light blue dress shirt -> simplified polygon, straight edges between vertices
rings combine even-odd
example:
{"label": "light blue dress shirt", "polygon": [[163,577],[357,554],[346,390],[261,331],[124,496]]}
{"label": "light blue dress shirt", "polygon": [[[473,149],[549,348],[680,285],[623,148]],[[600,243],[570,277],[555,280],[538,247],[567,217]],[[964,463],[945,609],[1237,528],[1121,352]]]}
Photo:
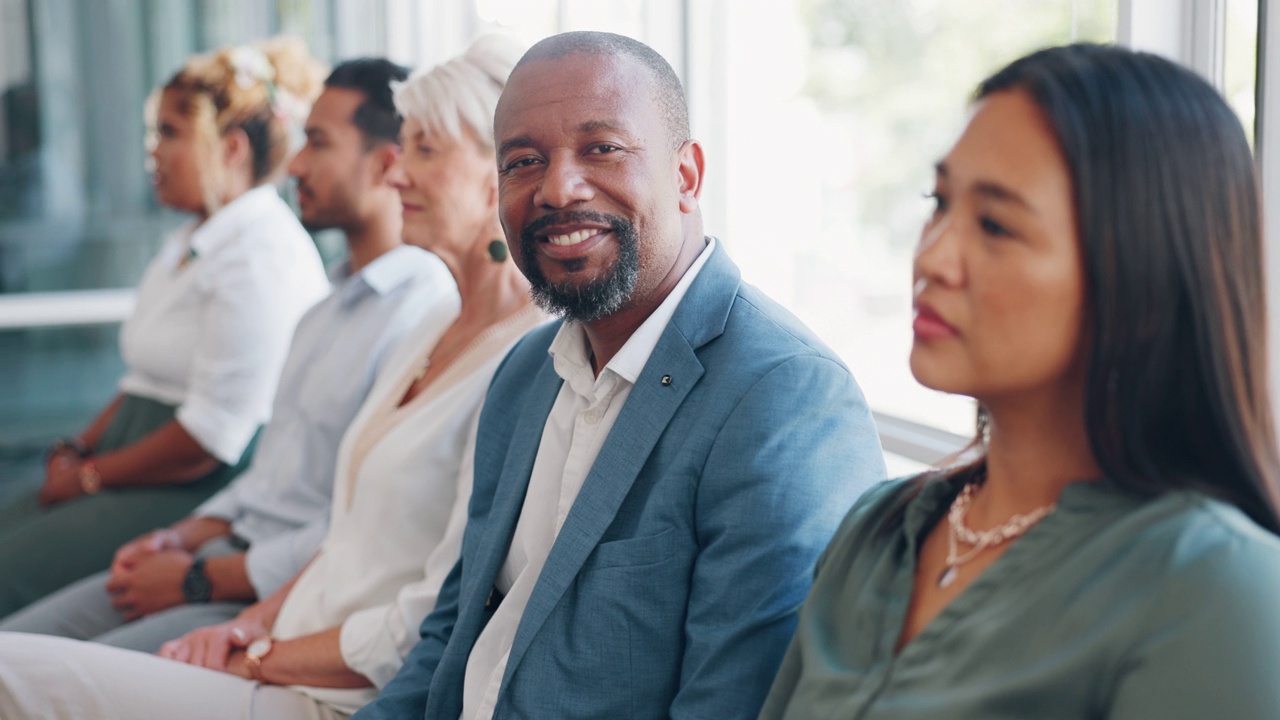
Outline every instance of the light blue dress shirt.
{"label": "light blue dress shirt", "polygon": [[315,553],[326,533],[333,486],[337,451],[343,434],[363,403],[381,367],[399,343],[427,311],[443,303],[459,303],[455,282],[445,265],[435,256],[416,247],[402,246],[384,254],[353,275],[345,262],[330,273],[335,285],[333,293],[313,307],[299,322],[282,372],[270,420],[263,430],[251,466],[235,481],[196,510],[195,515],[229,520],[234,533],[250,543],[246,561],[248,576],[259,597],[265,597],[296,574]]}

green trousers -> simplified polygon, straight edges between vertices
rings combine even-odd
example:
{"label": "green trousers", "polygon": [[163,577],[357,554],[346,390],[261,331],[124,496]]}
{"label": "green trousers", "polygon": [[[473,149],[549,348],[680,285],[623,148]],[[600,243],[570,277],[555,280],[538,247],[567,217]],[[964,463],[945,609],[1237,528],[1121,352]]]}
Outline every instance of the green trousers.
{"label": "green trousers", "polygon": [[[73,582],[108,568],[118,547],[144,533],[187,516],[246,467],[256,441],[255,437],[237,464],[220,466],[197,480],[176,484],[143,486],[105,490],[94,496],[83,496],[46,508],[39,507],[35,492],[18,497],[0,509],[0,619]],[[150,399],[126,395],[98,445],[98,452],[107,452],[132,444],[174,419],[176,408]]]}

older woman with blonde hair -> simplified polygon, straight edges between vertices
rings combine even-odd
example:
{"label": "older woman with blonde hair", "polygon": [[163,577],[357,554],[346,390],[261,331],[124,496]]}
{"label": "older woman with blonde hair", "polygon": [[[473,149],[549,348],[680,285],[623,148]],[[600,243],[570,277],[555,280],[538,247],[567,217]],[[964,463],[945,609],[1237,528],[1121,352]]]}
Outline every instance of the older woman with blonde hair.
{"label": "older woman with blonde hair", "polygon": [[528,330],[546,319],[529,298],[528,284],[509,259],[497,214],[497,177],[492,135],[492,111],[522,48],[503,37],[485,37],[473,44],[463,55],[413,77],[397,92],[396,102],[405,118],[402,133],[403,154],[396,180],[404,207],[406,240],[435,252],[449,266],[458,286],[461,304],[427,317],[389,363],[343,440],[339,451],[330,530],[318,555],[295,579],[230,622],[198,630],[166,645],[157,657],[87,643],[32,635],[0,634],[0,716],[7,718],[339,718],[361,708],[396,672],[417,639],[417,630],[458,556],[470,490],[472,436],[488,382],[505,352]]}
{"label": "older woman with blonde hair", "polygon": [[195,216],[167,239],[140,282],[135,310],[122,327],[120,344],[127,371],[109,405],[78,435],[58,441],[49,451],[43,487],[0,508],[0,618],[110,564],[114,548],[146,531],[185,516],[245,467],[258,428],[267,420],[278,377],[297,321],[330,288],[314,244],[272,186],[290,155],[290,136],[320,88],[323,69],[297,40],[277,40],[194,57],[162,87],[151,104],[153,181],[159,203]]}

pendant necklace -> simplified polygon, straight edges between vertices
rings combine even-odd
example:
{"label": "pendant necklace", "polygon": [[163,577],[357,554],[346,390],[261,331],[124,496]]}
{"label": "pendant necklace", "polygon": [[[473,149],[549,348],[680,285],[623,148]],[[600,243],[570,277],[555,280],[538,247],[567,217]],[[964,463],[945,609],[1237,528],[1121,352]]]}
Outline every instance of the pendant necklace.
{"label": "pendant necklace", "polygon": [[415,375],[411,385],[415,384],[421,381],[426,374],[430,367],[431,363],[430,357],[426,357],[423,361],[421,366]]}
{"label": "pendant necklace", "polygon": [[[1000,526],[981,532],[974,531],[965,525],[965,518],[979,483],[968,483],[961,491],[953,502],[948,513],[948,551],[944,569],[938,577],[937,586],[945,589],[957,579],[959,566],[972,560],[984,550],[1004,543],[1023,535],[1035,524],[1056,509],[1056,503],[1041,507],[1024,514],[1016,515]],[[958,548],[960,542],[972,547],[961,554]]]}

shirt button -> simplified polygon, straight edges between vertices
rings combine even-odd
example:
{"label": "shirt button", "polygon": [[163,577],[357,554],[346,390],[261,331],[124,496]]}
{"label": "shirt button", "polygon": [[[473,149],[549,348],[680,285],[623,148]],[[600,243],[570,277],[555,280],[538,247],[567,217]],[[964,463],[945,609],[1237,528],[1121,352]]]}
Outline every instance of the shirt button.
{"label": "shirt button", "polygon": [[584,414],[584,419],[590,424],[595,424],[599,422],[600,418],[600,413],[596,411],[591,411]]}

